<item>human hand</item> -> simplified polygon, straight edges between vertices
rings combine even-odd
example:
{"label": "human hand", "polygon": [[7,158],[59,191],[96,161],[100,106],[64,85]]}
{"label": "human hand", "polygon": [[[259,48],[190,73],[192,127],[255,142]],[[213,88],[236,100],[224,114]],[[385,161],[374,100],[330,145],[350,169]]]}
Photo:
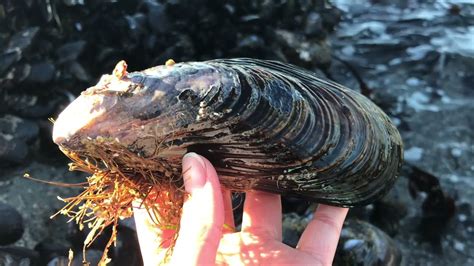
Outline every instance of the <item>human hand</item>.
{"label": "human hand", "polygon": [[[317,209],[312,220],[302,235],[296,248],[290,247],[282,243],[282,216],[280,196],[268,193],[252,191],[246,193],[241,231],[237,233],[230,229],[234,227],[230,192],[221,189],[215,169],[207,159],[191,152],[183,158],[185,189],[190,195],[183,205],[179,234],[169,264],[178,265],[240,265],[244,264],[255,265],[331,265],[334,257],[343,222],[347,213],[348,209],[321,205]],[[163,259],[168,247],[166,243],[176,232],[172,230],[163,230],[157,227],[150,219],[146,210],[140,209],[134,209],[135,219],[144,265],[158,265]]]}

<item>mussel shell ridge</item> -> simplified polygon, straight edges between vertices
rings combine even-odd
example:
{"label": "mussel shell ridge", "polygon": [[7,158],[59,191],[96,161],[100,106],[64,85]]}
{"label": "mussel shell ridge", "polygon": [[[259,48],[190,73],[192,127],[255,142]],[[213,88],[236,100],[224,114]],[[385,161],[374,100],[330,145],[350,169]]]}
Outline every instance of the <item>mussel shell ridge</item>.
{"label": "mussel shell ridge", "polygon": [[[402,142],[398,131],[384,112],[367,98],[338,84],[319,78],[312,73],[292,65],[277,62],[251,59],[221,59],[203,62],[193,62],[159,66],[138,72],[125,73],[117,76],[105,75],[97,85],[87,90],[60,115],[55,124],[54,139],[62,150],[93,158],[98,149],[109,155],[114,164],[124,169],[133,168],[133,164],[117,155],[120,150],[136,156],[132,161],[143,159],[156,163],[145,166],[146,170],[164,178],[180,177],[181,172],[180,165],[182,156],[187,152],[194,151],[208,158],[216,168],[222,185],[232,190],[243,191],[254,189],[299,197],[318,202],[340,206],[351,206],[370,203],[388,191],[395,181],[402,162]],[[73,126],[68,126],[66,120],[79,110],[88,114],[76,119],[77,123]],[[112,152],[105,143],[115,146]]]}

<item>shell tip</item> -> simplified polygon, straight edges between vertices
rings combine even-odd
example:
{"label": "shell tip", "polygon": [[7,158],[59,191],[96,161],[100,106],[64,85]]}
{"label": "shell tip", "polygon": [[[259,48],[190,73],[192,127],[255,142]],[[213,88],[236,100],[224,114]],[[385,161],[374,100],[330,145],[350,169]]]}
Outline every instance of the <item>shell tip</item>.
{"label": "shell tip", "polygon": [[120,79],[127,74],[127,63],[123,60],[122,60],[118,62],[115,67],[112,74],[117,78]]}
{"label": "shell tip", "polygon": [[165,66],[171,67],[172,66],[177,63],[172,59],[168,59],[165,63]]}

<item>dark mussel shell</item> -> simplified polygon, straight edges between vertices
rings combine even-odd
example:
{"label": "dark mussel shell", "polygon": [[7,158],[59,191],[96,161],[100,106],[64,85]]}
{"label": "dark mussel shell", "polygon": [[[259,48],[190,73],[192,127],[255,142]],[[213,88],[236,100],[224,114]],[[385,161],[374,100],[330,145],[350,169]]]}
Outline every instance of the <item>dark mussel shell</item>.
{"label": "dark mussel shell", "polygon": [[278,62],[242,58],[171,64],[151,68],[143,71],[128,73],[121,68],[114,70],[115,75],[104,75],[99,83],[82,93],[58,118],[54,127],[54,140],[63,150],[88,157],[94,157],[95,151],[101,149],[110,155],[116,165],[124,169],[135,167],[117,155],[117,149],[108,150],[104,141],[133,154],[137,160],[141,158],[151,160],[157,164],[148,164],[146,170],[164,178],[180,177],[180,160],[186,152],[194,151],[208,158],[216,168],[222,184],[229,189],[243,191],[254,189],[299,197],[318,202],[340,206],[350,206],[366,204],[378,198],[390,189],[396,179],[402,160],[402,142],[399,133],[386,114],[367,98],[338,84],[319,78],[312,73],[292,65]]}
{"label": "dark mussel shell", "polygon": [[344,222],[344,226],[341,233],[333,265],[337,266],[348,265],[369,265],[373,266],[378,265],[394,266],[401,265],[402,259],[402,254],[395,241],[380,229],[366,222],[359,220],[355,220],[349,219]]}

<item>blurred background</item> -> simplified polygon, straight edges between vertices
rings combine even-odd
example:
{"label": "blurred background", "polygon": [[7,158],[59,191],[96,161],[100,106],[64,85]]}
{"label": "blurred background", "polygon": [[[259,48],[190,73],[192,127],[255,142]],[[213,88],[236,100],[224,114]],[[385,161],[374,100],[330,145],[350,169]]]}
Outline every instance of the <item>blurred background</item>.
{"label": "blurred background", "polygon": [[[48,118],[53,118],[84,89],[96,83],[102,74],[111,72],[118,60],[127,60],[130,72],[165,63],[170,57],[177,62],[232,57],[248,57],[279,60],[306,68],[368,96],[388,114],[401,132],[405,145],[405,164],[395,187],[385,198],[371,205],[351,210],[342,234],[335,261],[335,265],[474,265],[474,218],[472,212],[474,186],[474,0],[331,0],[239,0],[172,0],[168,1],[150,0],[0,0],[0,265],[67,265],[67,249],[72,248],[76,255],[73,265],[82,265],[80,253],[85,234],[63,217],[48,218],[63,206],[56,196],[77,195],[78,190],[39,183],[23,178],[24,174],[47,181],[76,183],[84,181],[85,174],[67,171],[68,161],[51,141],[52,125]],[[284,198],[284,243],[295,246],[306,223],[312,218],[313,204],[292,198]],[[142,265],[133,222],[129,220],[120,224],[117,246],[111,251],[112,265]],[[99,256],[107,238],[106,234],[87,251],[92,266]]]}

